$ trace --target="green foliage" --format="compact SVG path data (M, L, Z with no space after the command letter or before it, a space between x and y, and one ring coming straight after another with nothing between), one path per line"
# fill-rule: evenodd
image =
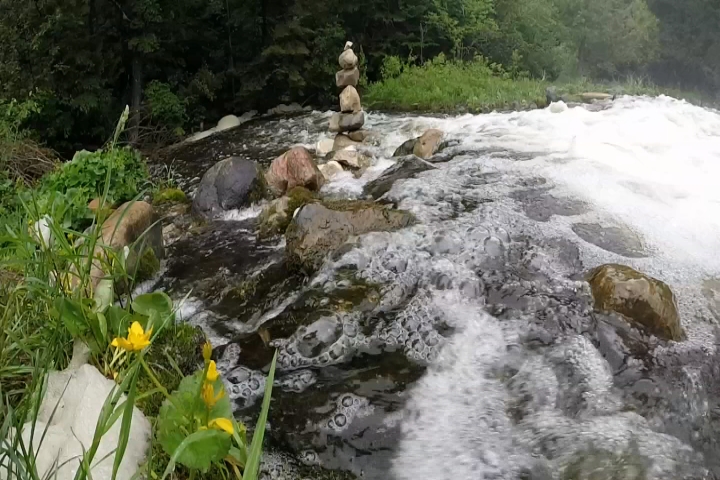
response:
M440 58L421 66L407 66L399 77L370 85L365 94L365 102L373 108L388 109L449 111L460 107L464 107L474 111L488 111L494 109L512 108L514 103L529 105L531 103L543 104L546 84L539 81L524 79L513 80L510 74L496 64L491 64L481 59L468 63L449 61Z
M186 124L188 119L186 111L186 102L173 92L169 84L154 80L147 85L145 92L153 121L170 128L178 130L178 134L182 135L182 127Z
M382 64L380 71L380 76L382 80L387 80L399 77L403 71L405 65L398 56L391 55L384 58Z
M66 163L58 170L43 180L42 188L46 190L64 192L74 188L80 190L85 194L87 201L103 194L106 179L110 178L110 182L107 195L110 202L119 203L131 200L140 193L148 178L147 169L139 153L128 148L105 151L101 150L93 152L83 151L76 153L72 161Z
M183 191L177 188L166 188L156 192L153 196L153 203L158 205L165 204L185 203L188 201L187 197Z
M176 461L189 468L196 469L206 472L213 463L221 461L229 452L231 444L231 434L215 430L199 430L202 426L207 426L210 420L217 418L232 418L232 410L228 396L221 397L212 408L208 408L199 398L199 392L206 381L205 372L199 371L194 375L183 379L178 388L164 403L160 410L157 435L159 442L167 453L171 455L185 442L189 435L198 434L198 439L187 445L183 451L177 456ZM223 391L222 380L218 379L209 383L213 388L215 392Z

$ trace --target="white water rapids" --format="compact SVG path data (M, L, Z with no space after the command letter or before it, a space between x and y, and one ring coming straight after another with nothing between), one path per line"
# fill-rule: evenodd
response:
M400 347L408 357L431 363L427 371L409 391L400 421L401 439L391 455L389 476L399 479L632 478L713 478L707 467L717 461L703 456L718 449L708 445L715 433L705 431L712 406L707 366L715 354L715 316L703 283L720 275L720 114L673 99L622 97L603 110L581 107L446 118L368 114L366 128L380 132L375 165L359 180L346 173L323 188L326 193L360 196L363 185L392 163L391 154L398 145L430 128L440 128L466 152L433 170L396 183L385 198L416 214L420 224L397 232L365 234L358 246L323 267L310 284L332 290L338 268L351 266L363 279L387 286L389 306L403 311L377 334L384 344ZM654 349L641 358L593 317L587 284L577 275L603 263L622 263L667 282L676 295L687 340L679 343L654 342ZM312 147L324 134L296 128L294 140ZM355 337L339 341L350 355L369 346ZM438 340L435 331L442 324L455 332L446 340ZM601 238L605 230L618 233L609 243Z

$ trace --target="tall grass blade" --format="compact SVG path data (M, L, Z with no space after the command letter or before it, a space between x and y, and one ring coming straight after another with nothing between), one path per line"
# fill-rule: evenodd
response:
M277 357L277 350L274 355L266 382L264 395L261 412L257 422L248 456L247 464L243 473L243 480L256 480L259 470L260 463L262 455L262 447L271 398Z

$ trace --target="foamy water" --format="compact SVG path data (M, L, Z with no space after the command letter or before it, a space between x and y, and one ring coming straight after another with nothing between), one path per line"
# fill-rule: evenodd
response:
M428 370L405 394L405 408L388 413L380 429L400 428L399 441L392 443L389 468L363 472L369 478L468 480L482 478L567 478L568 472L604 471L602 478L708 478L707 468L719 454L711 424L720 380L714 369L716 319L701 291L704 280L720 276L720 155L720 114L672 99L623 97L599 111L581 107L446 118L369 114L365 126L379 133L380 144L368 148L376 162L360 179L342 173L322 189L326 195L360 197L362 187L394 162L390 155L402 142L430 128L441 128L463 153L435 169L396 183L385 198L416 214L419 224L397 232L364 234L351 251L331 259L298 291L290 292L243 323L231 318L222 324L227 336L251 331L291 312L291 304L312 288L330 297L348 281L338 273L347 272L381 287L379 303L372 312L337 312L302 326L290 337L274 339L280 370L275 386L289 392L312 392L322 369L340 366L363 354L378 355L397 351ZM626 264L667 282L675 292L687 340L680 343L649 341L655 349L637 354L624 329L617 333L607 318L593 314L590 292L581 275L595 266L610 262ZM382 417L383 406L361 396L350 381L339 385L322 409L331 419L303 425L303 433L318 431L314 441L303 446L303 462L334 467L336 458L324 448L338 425L332 421L342 398ZM230 343L220 360L231 398L249 400L261 394L265 374L238 364L240 346ZM319 129L329 114L317 114L282 124L282 143L313 145L327 133ZM190 301L181 313L206 326L219 320L199 301ZM367 452L354 444L362 432L349 439L339 434L335 441L359 461ZM227 213L225 220L244 220L258 215L258 208ZM343 432L367 420L368 415L343 415ZM608 232L617 232L608 244L597 238Z
M424 224L398 233L367 235L362 246L325 270L350 263L373 281L422 286L437 293L437 278L446 278L442 295L432 294L428 306L459 330L440 352L439 361L412 392L403 424L404 435L392 471L397 478L513 478L542 461L544 469L558 475L588 446L626 454L632 446L647 463L648 478L675 478L679 475L702 475L696 451L679 439L664 433L658 423L623 411L623 396L613 385L608 364L591 343L576 334L555 339L554 346L542 354L507 354L528 329L527 318L500 321L483 312L485 297L470 293L482 266L496 256L504 262L511 243L522 235L536 239L568 238L578 246L586 269L605 262L626 263L667 282L676 292L689 341L658 348L656 355L669 355L688 350L714 351L713 324L697 319L710 317L700 295L701 281L720 274L720 189L720 115L664 96L656 99L625 97L600 112L577 108L449 118L370 116L369 125L385 133L380 150L387 154L403 141L431 127L442 129L470 152L414 179L397 182L387 197L418 216ZM608 227L619 227L641 239L644 258L626 258L580 239L571 228L577 223L596 223ZM535 178L550 197L563 200L577 210L537 221L529 218L515 193ZM536 266L549 275L556 290L586 288L565 279L564 265L543 247L537 249ZM512 388L519 388L532 404L519 423L512 421L507 411L519 393ZM529 374L512 387L494 377L511 363ZM471 199L492 201L489 207L456 215L457 204ZM582 392L575 391L566 384L579 378L586 382ZM580 411L570 415L563 404L581 402ZM401 273L394 265L399 254L408 264ZM477 183L467 180L493 174L494 181ZM534 315L533 308L525 309L529 319Z

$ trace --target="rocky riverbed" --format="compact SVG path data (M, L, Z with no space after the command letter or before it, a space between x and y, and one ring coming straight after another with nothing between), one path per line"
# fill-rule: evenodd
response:
M260 231L268 200L228 205L203 223L180 211L164 221L176 230L156 285L182 301L181 317L203 328L211 340L238 417L251 421L257 410L272 352L278 348L279 360L269 424L265 473L273 478L530 478L534 479L627 478L720 478L719 414L720 366L716 358L720 261L714 253L720 249L720 115L664 96L656 99L624 97L593 106L554 105L539 111L448 117L366 114L364 128L370 133L350 149L370 159L360 169L344 163L330 176L323 168L337 139L326 131L331 112L256 121L165 152L164 161L185 191L194 195L207 169L230 155L257 165L258 176L291 147L304 146L324 175L312 184L310 204L290 213L288 233ZM342 230L319 255L305 236L346 220L360 211L374 228ZM314 252L309 262L291 261L297 252ZM442 133L442 141L427 148L433 129Z

